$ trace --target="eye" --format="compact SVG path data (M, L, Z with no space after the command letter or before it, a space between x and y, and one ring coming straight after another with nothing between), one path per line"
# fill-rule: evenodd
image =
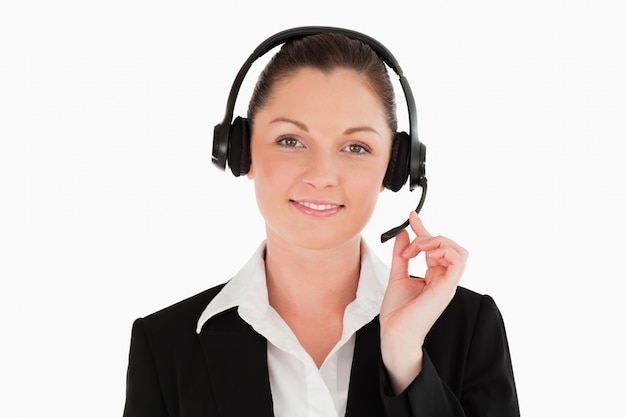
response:
M297 148L305 146L296 138L289 136L288 136L280 138L276 143L285 148Z
M354 144L350 144L343 148L343 150L351 154L361 155L362 154L370 153L369 149L366 145L357 143L352 143Z

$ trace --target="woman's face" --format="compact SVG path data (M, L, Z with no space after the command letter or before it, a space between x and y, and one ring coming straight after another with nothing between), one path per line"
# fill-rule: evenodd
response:
M267 239L310 249L328 249L360 238L360 234L373 212L383 181L390 154L392 132L388 125L382 103L366 83L365 78L352 70L338 69L325 73L315 69L303 68L275 85L267 103L257 114L252 127L250 178L254 178L257 203L266 223Z

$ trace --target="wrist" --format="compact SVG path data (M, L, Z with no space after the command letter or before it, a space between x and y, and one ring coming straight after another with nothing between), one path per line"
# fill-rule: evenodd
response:
M383 348L381 344L381 351L383 363L388 374L391 387L393 391L393 395L398 395L404 391L415 379L421 373L423 364L423 352L421 347L408 349L397 349L393 350Z

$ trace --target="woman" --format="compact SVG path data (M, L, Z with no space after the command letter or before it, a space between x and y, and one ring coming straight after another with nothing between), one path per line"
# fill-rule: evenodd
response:
M467 251L449 238L430 235L414 211L409 218L414 240L405 229L395 239L390 269L378 260L361 237L384 185L396 124L394 94L384 63L367 43L331 31L287 41L261 74L252 98L244 131L250 129L249 164L243 170L254 182L258 206L266 225L266 238L247 265L230 281L135 322L132 335L127 384L126 416L422 416L519 416L513 376L503 321L492 299L457 286L467 261ZM408 276L408 261L424 252L428 269L423 280Z

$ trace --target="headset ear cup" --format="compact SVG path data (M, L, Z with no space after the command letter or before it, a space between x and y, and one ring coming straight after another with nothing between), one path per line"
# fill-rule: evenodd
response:
M248 123L246 119L241 117L236 117L231 126L230 131L229 153L228 160L229 165L232 172L236 177L247 174L250 167L250 140Z
M404 132L397 132L394 136L389 163L386 172L383 183L385 187L395 192L401 189L407 179L409 172L410 148L410 139L408 134Z

